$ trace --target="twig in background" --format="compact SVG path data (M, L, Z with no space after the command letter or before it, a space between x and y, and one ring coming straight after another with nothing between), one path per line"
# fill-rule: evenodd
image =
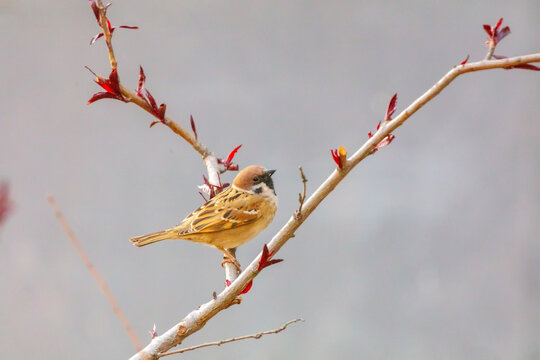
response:
M58 220L81 258L91 274L94 278L107 299L111 305L115 314L122 324L135 347L139 352L142 348L141 344L124 314L121 309L118 303L110 291L106 283L90 260L69 224L61 212L53 196L49 195L47 199Z

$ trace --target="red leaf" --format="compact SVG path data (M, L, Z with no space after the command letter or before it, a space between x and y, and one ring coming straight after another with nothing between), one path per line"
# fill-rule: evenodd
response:
M393 114L395 113L397 105L397 93L395 93L391 99L388 105L388 106L385 118L386 121L390 121ZM378 131L379 127L379 125L377 128Z
M159 109L158 107L156 116L163 122L165 121L166 104L160 104Z
M198 188L209 196L209 199L211 199L219 193L224 189L230 185L228 183L222 184L221 181L219 174L218 173L218 177L219 185L217 185L211 184L204 174L203 175L203 185L199 185Z
M140 70L138 83L137 90L136 92L139 97L143 97L142 91L144 88L145 83L146 79L143 68L140 65Z
M495 47L503 38L510 34L510 28L507 26L502 29L499 31L500 26L502 25L503 19L504 18L500 18L495 27L488 25L487 24L483 25L484 29L488 35L489 39L486 43L487 45L491 47Z
M261 257L259 261L259 264L258 269L261 269L262 265L267 261L268 261L269 257L269 248L268 250L267 244L264 244L262 253Z
M341 160L339 154L339 150L337 149L331 149L332 158L339 168L340 169L344 168L343 167L343 163L342 165Z
M522 65L517 65L512 68L526 69L527 70L540 71L540 67L534 66L536 65L528 64L520 64Z
M107 22L111 36L114 33L115 29L119 28L132 29L138 29L138 26L126 26L122 25L122 26L111 27L110 24L109 20L107 18ZM91 39L90 44L90 45L94 45L92 44L96 43L94 42L105 35L103 33L99 33Z
M110 74L108 80L96 75L92 70L87 67L87 69L93 73L96 77L96 83L102 87L109 95L105 95L102 93L98 93L93 96L89 101L89 103L105 98L111 98L119 100L124 102L128 102L123 96L121 92L117 70L113 69Z
M198 136L194 120L192 115L190 115L190 121L191 127L195 137L195 139L198 139Z
M372 153L373 153L388 145L393 141L395 137L393 134L389 134L380 141L373 150Z
M497 23L494 30L497 31L498 31L498 30L501 25L503 21L503 20L502 16Z
M136 94L144 100L150 108L151 113L156 117L164 124L166 123L165 120L166 104L163 103L158 107L154 98L149 91L145 88L146 76L141 65L140 67L138 84ZM150 128L157 123L153 122L150 124ZM145 94L142 93L144 89Z
M230 164L234 158L234 157L239 149L243 146L241 145L238 146L230 152L226 161L227 164Z
M241 293L240 291L240 294L244 294L248 293L251 289L253 284L253 280L251 280L242 291Z
M465 60L460 63L460 65L464 65L468 62L470 55L468 54Z
M499 42L505 37L511 33L510 28L507 26L506 25L497 35L497 42Z
M102 33L100 33L96 35L91 39L90 44L90 45L94 45L92 44L96 43L94 42L105 35Z
M491 36L492 38L493 34L492 29L490 25L486 24L484 24L483 27L486 32L490 38Z
M137 26L127 26L124 25L116 27L117 28L134 29L139 29L139 27Z
M157 324L154 324L152 330L150 331L149 332L151 336L152 340L153 339L157 336L156 325Z
M89 0L90 4L91 7L95 16L99 24L99 21L100 15L98 6L95 0Z
M230 171L234 171L238 170L238 166L237 164L233 164L232 161L234 158L237 152L242 146L243 145L240 145L231 151L226 160L218 159L218 162L224 165L225 169Z
M157 114L157 105L154 98L148 90L145 90L148 101L147 101L151 108L154 114Z
M250 281L245 287L239 294L239 295L244 294L249 292L252 287L253 281L254 280L250 280ZM232 284L231 283L230 281L226 279L225 282L227 287L228 287Z
M199 193L203 198L205 202L205 204L210 200L207 200L205 196L204 196L202 192L199 192Z
M264 245L261 257L259 261L258 269L257 271L259 272L264 269L264 268L279 262L283 261L283 259L271 259L274 253L270 253L268 248L266 244L264 244Z
M118 75L116 69L112 70L107 80L99 76L88 67L86 67L96 78L95 82L102 87L106 91L105 93L101 92L94 94L88 102L90 104L98 100L107 98L116 99L124 102L128 102L124 97L121 92Z
M523 69L535 71L540 71L540 67L530 64L523 64L519 65L511 66L504 68L507 70L513 69L515 68L519 69ZM498 55L494 55L492 56L496 59L505 59L508 57L504 56Z
M113 29L109 20L110 19L106 19L108 29L112 35Z
M88 105L91 104L96 101L103 99L108 99L106 98L113 99L121 100L123 99L119 99L116 95L108 93L109 92L99 92L97 93L96 93L89 99L87 103Z

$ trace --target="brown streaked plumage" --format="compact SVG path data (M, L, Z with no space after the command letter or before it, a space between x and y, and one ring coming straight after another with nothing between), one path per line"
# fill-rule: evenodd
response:
M257 234L269 225L273 218L277 209L277 199L273 186L272 175L275 170L266 170L259 166L252 165L245 168L236 176L231 187L217 195L208 202L188 215L179 225L169 229L147 235L132 238L131 242L138 247L168 239L182 239L200 243L218 248L239 267L237 262L227 249L235 248L254 238Z

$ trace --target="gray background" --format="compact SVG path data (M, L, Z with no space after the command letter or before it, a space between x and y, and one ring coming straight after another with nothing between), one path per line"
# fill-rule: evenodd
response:
M395 142L358 166L278 254L285 262L265 270L241 305L223 312L183 345L189 345L270 329L300 315L307 320L281 334L184 355L185 359L265 359L536 359L540 358L540 221L540 100L539 73L498 70L467 75L459 79L397 131ZM205 169L197 153L165 126L147 127L153 118L136 107L105 99L88 107L85 102L99 89L84 64L107 76L109 67L103 40L90 47L87 42L99 31L86 1L5 1L0 1L0 178L9 181L15 209L0 231L0 346L3 358L43 358L112 359L128 357L134 352L130 341L46 203L45 196L53 193L93 262L105 278L144 344L154 322L161 333L224 286L219 251L182 241L166 242L140 249L130 245L128 238L172 226L202 202L196 188ZM258 164L279 169L274 176L281 206L274 222L260 237L238 250L241 263L248 263L294 211L301 186L297 166L304 166L310 193L334 168L329 149L344 145L351 152L361 146L383 115L390 96L399 92L399 111L435 83L443 74L470 54L473 61L485 55L483 23L494 24L501 15L512 31L495 52L509 56L540 51L540 1L443 2L285 1L115 1L109 11L113 24L138 25L140 30L118 30L114 38L123 84L135 88L139 63L148 75L147 87L177 122L188 127L189 113L195 116L201 140L222 157L238 144L244 144L236 158L242 166Z

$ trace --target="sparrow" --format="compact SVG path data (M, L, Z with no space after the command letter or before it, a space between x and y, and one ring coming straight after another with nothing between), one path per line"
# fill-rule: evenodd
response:
M229 249L235 248L251 240L270 224L277 210L278 201L272 178L275 170L267 170L261 166L251 165L240 171L234 180L231 187L223 191L190 214L176 226L169 229L142 236L134 237L129 240L134 244L139 247L167 239L180 239L192 241L214 247L223 252L226 257L240 269L240 265Z

